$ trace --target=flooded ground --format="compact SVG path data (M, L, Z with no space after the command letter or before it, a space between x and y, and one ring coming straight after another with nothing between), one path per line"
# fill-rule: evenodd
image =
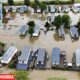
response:
M59 47L62 50L66 51L67 60L68 62L72 62L73 51L74 53L76 49L76 48L80 48L80 38L78 41L72 42L71 39L70 34L66 34L65 37L65 39L57 39L57 35L54 29L54 31L49 31L45 34L43 30L40 31L40 36L37 38L30 38L29 34L26 35L24 39L21 39L18 33L19 33L20 26L23 24L25 24L29 21L27 20L35 20L35 22L39 22L40 20L38 18L38 20L33 18L32 16L28 17L25 15L20 17L20 16L18 13L13 21L9 21L6 25L7 26L6 29L0 29L0 41L2 41L6 43L7 44L5 49L7 49L11 44L11 43L19 49L17 50L21 50L23 47L28 46L34 47L36 46L41 47L45 47L49 55L50 60L51 58L52 49L55 47ZM62 71L49 70L41 71L35 70L31 72L30 71L30 76L31 80L46 80L47 78L54 77L64 77L69 79L67 80L80 80L80 73L78 72ZM74 17L72 24L74 23L75 25L78 20L80 15L80 14L78 14L77 19L76 18L76 16L72 16ZM38 24L42 27L40 28L42 28L44 24L45 21L42 21L44 22L40 21L43 23ZM11 26L8 25L18 25L17 27ZM11 29L8 29L8 27L11 27ZM50 64L48 65L51 65L51 62L49 62ZM76 22L75 19L77 20Z
M33 70L35 71L32 71L29 77L31 77L31 80L47 80L49 78L53 78L57 77L66 78L68 80L80 80L80 73L78 72L73 72L71 71L67 72L69 71L65 71L51 70L42 71L38 70Z

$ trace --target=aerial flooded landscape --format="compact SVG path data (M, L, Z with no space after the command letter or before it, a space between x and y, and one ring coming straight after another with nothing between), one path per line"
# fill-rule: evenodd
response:
M0 80L76 80L80 80L80 0L3 0L5 1L0 1ZM7 79L7 77L6 77L3 79L4 75L9 77L13 75L14 79Z

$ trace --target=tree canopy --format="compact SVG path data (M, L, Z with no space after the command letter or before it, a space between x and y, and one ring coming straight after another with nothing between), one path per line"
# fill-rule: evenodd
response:
M66 28L67 27L70 25L71 19L70 21L70 16L66 14L62 16L62 22Z
M24 4L28 6L30 5L30 0L24 0Z
M35 23L34 21L30 21L29 23L28 21L29 29L29 34L31 34L31 36L34 31Z
M6 11L3 7L2 9L3 17L5 17L6 13Z
M54 22L54 26L55 24L57 31L58 29L62 24L62 19L61 15L59 15L55 17Z
M46 4L41 2L39 4L40 9L41 7L42 12L47 8Z
M12 0L8 0L8 4L12 6L14 3L14 1Z

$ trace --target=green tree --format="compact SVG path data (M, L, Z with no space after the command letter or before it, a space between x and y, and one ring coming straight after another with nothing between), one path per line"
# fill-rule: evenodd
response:
M58 30L58 29L62 24L62 19L61 15L59 15L55 17L54 22L55 27L56 25L56 30Z
M8 4L12 6L14 3L14 1L12 0L8 0Z
M42 13L45 9L46 11L47 5L45 3L40 2L39 4L39 8L40 6Z
M28 21L29 29L29 34L31 34L31 37L34 31L34 27L35 25L34 21L30 21L29 23Z
M63 15L62 18L62 22L66 28L67 27L71 25L70 24L71 20L69 15Z
M28 6L30 5L30 0L24 0L24 4Z
M29 80L28 75L30 74L26 71L20 71L22 70L14 72L11 74L15 74L15 79L18 80Z
M34 31L34 26L29 26L29 34L31 34L31 37Z
M2 9L3 17L5 17L6 13L6 11L3 7Z
M32 3L31 4L32 8L36 9L37 8L37 4L34 2Z
M49 23L47 22L46 21L45 26L47 29L48 31L50 27L51 27Z
M31 21L27 23L29 24L27 25L31 26L35 26L35 22L33 21Z
M12 69L15 68L14 62L12 62L7 66L10 66L8 67Z

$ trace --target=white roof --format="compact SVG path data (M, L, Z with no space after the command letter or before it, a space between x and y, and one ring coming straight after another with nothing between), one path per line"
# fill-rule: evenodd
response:
M9 48L2 57L1 59L1 63L3 63L8 64L11 60L14 55L17 51L17 48L13 46L9 47Z
M79 47L76 51L76 65L79 66L80 66L80 49Z
M74 6L80 6L80 3L75 3Z

